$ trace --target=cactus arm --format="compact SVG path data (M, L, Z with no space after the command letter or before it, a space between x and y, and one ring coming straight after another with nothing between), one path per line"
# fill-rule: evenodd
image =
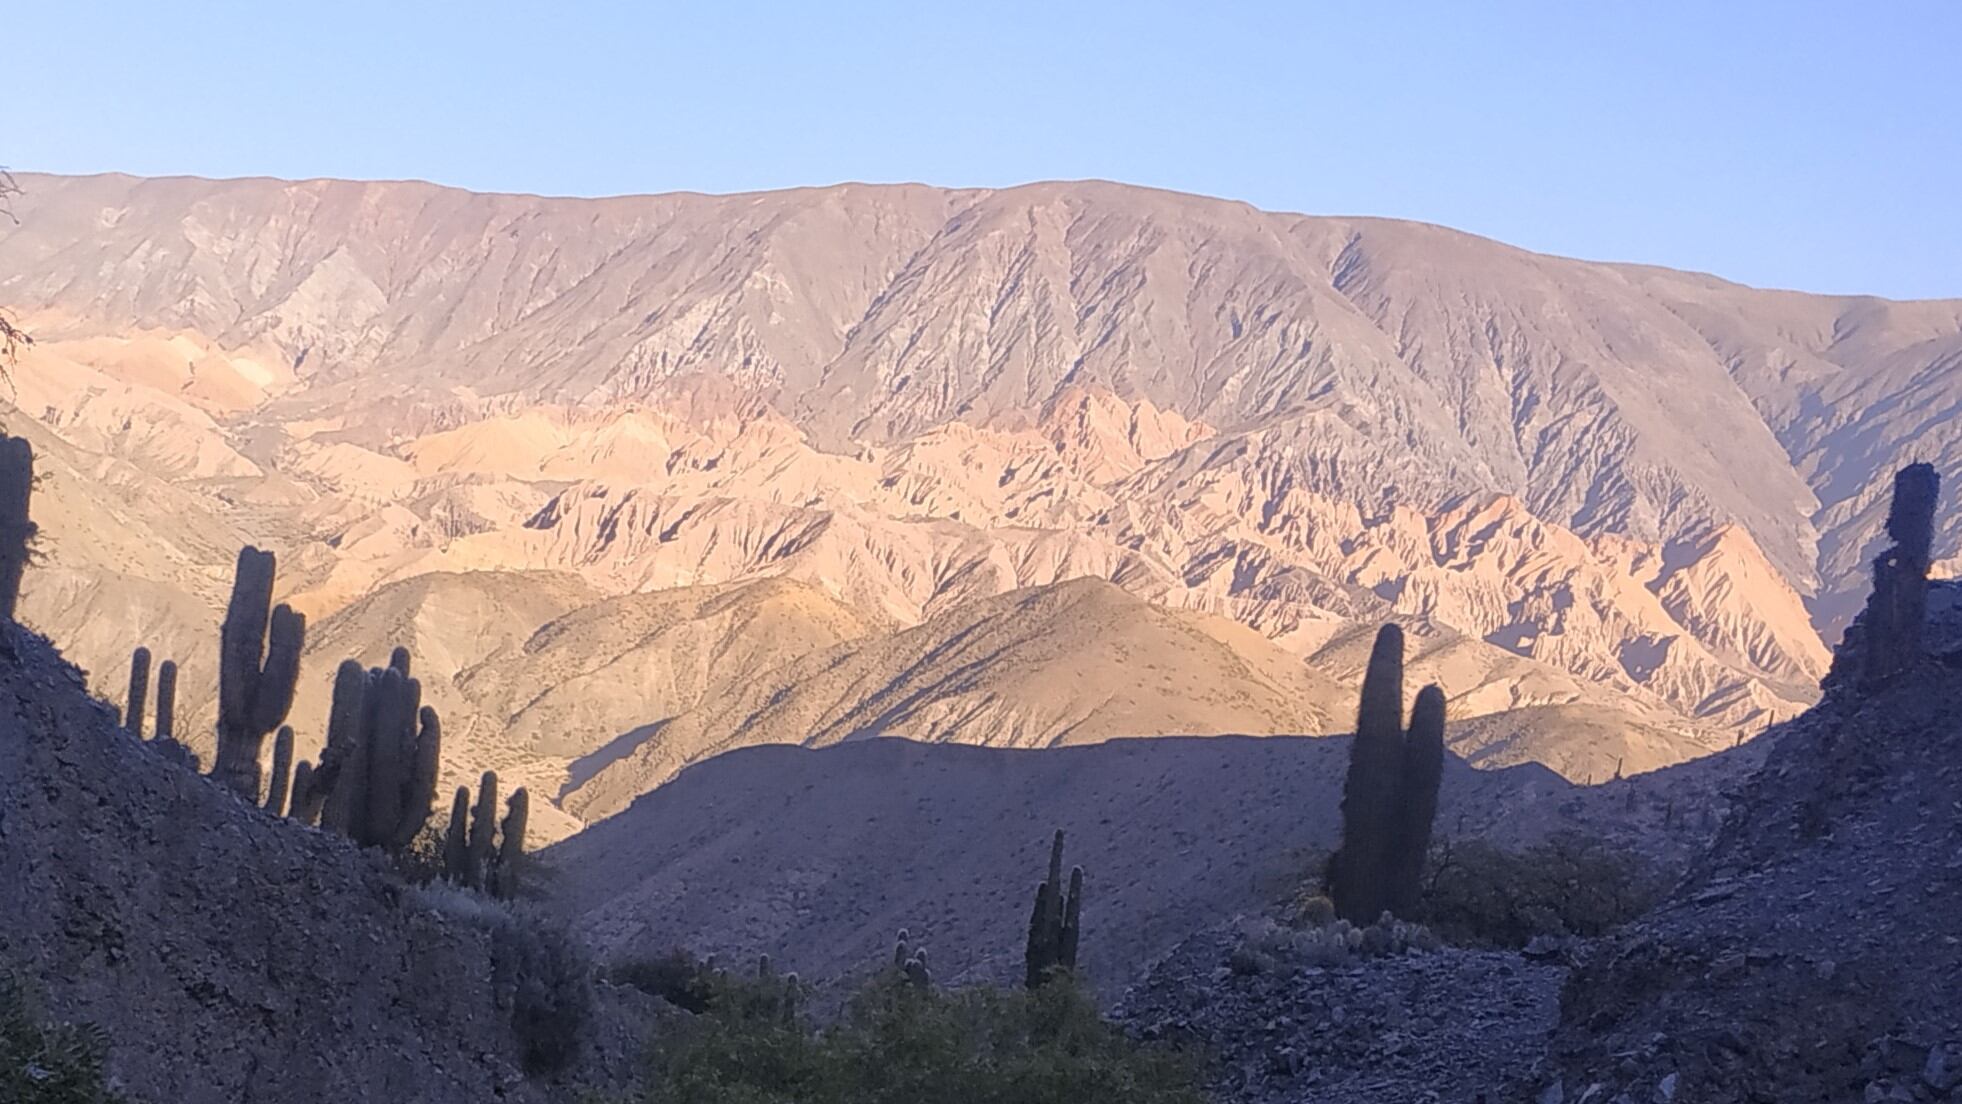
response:
M1442 689L1434 684L1425 686L1417 695L1405 744L1399 784L1398 814L1392 866L1394 882L1389 908L1393 913L1408 917L1418 904L1423 871L1431 840L1443 767L1446 702Z
M496 896L507 899L516 896L518 871L528 822L528 791L520 786L509 798L507 814L501 825L501 838L496 867L494 890Z
M469 854L468 841L468 820L470 813L470 791L466 785L456 789L452 805L449 823L446 831L443 856L446 876L451 882L462 885L472 884L468 869Z
M427 825L433 813L437 792L441 752L441 730L440 719L434 707L422 706L417 715L419 728L416 734L413 757L404 789L404 802L397 829L388 843L390 849L399 852L410 846Z
M1077 964L1081 915L1081 906L1085 874L1080 865L1072 870L1062 926L1060 933L1057 964L1068 971L1074 972Z
M474 888L484 886L490 877L496 826L498 779L494 771L486 771L481 778L477 803L473 812L468 847L467 875L471 878L466 884Z
M269 624L269 643L259 675L254 681L251 709L251 726L259 733L271 732L286 720L295 695L305 635L306 618L282 603L272 611Z
M286 816L291 778L294 749L294 731L290 725L282 725L275 736L272 767L265 808L275 816Z

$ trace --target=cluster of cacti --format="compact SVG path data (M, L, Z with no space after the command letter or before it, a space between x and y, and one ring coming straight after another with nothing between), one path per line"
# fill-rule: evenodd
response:
M745 1014L754 1019L774 1018L789 1026L797 1022L803 997L803 988L799 975L794 972L778 977L771 957L766 954L759 957L755 988L749 994Z
M262 782L260 761L264 738L282 725L293 701L305 631L305 617L284 604L273 607L271 601L276 566L273 554L248 546L239 553L234 586L221 631L217 750L212 775L247 801L259 802Z
M1406 913L1417 904L1425 856L1429 847L1442 770L1445 702L1441 688L1429 684L1417 695L1407 732L1403 725L1403 632L1395 625L1384 625L1376 638L1362 687L1357 725L1342 800L1343 839L1328 868L1328 888L1338 915L1356 924L1366 923L1385 912Z
M409 653L398 647L388 667L365 669L355 660L344 661L337 672L330 709L328 733L318 764L302 763L294 769L293 785L276 789L277 796L291 795L290 815L306 823L315 822L358 843L400 853L409 848L431 818L440 763L441 727L435 709L422 705L420 683L409 675ZM276 745L276 770L291 760L291 745L282 733L283 757Z
M1072 869L1066 890L1062 878L1064 833L1058 829L1053 837L1047 878L1036 890L1025 951L1025 985L1032 990L1042 986L1058 973L1074 973L1077 963L1084 873L1081 867Z
M24 439L0 434L0 621L14 621L23 574L36 528L30 516L30 503L33 481L33 455L31 445Z
M1280 924L1266 918L1255 920L1242 930L1240 940L1231 953L1230 966L1242 973L1263 973L1288 968L1341 966L1356 958L1373 958L1435 951L1442 945L1434 933L1422 925L1402 921L1385 911L1372 923L1360 926L1333 915L1332 903L1322 898L1329 910L1310 917L1298 911L1291 924Z
M502 822L497 819L498 780L495 772L487 771L481 777L477 800L473 807L468 787L457 788L441 852L445 879L466 887L484 889L496 897L509 898L517 896L528 820L528 791L522 787L511 793Z
M923 990L932 987L932 978L926 950L922 947L914 948L911 944L910 932L906 929L901 929L898 934L894 950L893 961L894 969L910 984Z
M175 739L175 716L177 665L173 660L165 660L156 666L155 706L156 721L153 739L147 741L152 749L169 759L195 771L198 766L197 757L188 747ZM140 646L133 651L126 709L124 713L124 728L137 740L144 741L152 654L148 648Z
M1933 536L1933 520L1941 480L1931 464L1916 463L1897 472L1885 529L1894 543L1873 561L1873 589L1862 618L1863 635L1860 641L1860 680L1865 686L1878 686L1910 666L1921 654Z

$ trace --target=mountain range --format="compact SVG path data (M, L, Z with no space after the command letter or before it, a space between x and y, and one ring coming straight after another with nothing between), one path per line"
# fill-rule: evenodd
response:
M1749 289L1710 276L1543 256L1432 225L1264 212L1242 204L1091 181L979 190L854 185L746 195L568 199L476 194L419 183L21 176L16 225L0 226L0 299L35 336L3 393L7 428L37 445L42 561L23 596L23 619L60 641L112 701L136 644L181 662L186 732L209 730L218 617L239 545L278 550L281 596L310 615L309 680L293 712L303 755L320 743L332 665L407 644L446 723L446 771L458 781L490 767L556 799L534 816L546 838L565 836L713 755L754 744L837 744L879 735L1019 749L1125 737L1342 732L1374 623L1400 620L1413 637L1412 673L1447 690L1453 750L1484 767L1540 762L1580 783L1705 755L1804 709L1862 596L1892 470L1910 459L1962 467L1962 301L1900 302ZM1962 531L1947 513L1936 554L1955 557Z

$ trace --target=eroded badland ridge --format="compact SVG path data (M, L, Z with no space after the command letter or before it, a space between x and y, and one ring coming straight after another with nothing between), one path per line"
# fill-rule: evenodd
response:
M23 610L116 697L133 641L181 663L189 702L209 701L216 677L211 632L239 545L279 549L283 598L312 617L308 662L319 668L408 645L447 724L446 766L459 781L488 766L544 795L535 830L559 837L714 753L757 743L835 743L875 733L1026 748L1134 736L1338 732L1376 621L1410 626L1413 677L1442 684L1451 700L1454 750L1485 766L1540 761L1578 782L1680 762L1804 709L1858 600L1892 469L1904 457L1961 467L1962 302L1899 302L1752 290L1700 275L1552 258L1419 223L1272 214L1233 203L1094 182L989 191L855 185L764 194L576 200L473 194L423 184L32 177L0 242L0 293L39 338L16 370L8 426L37 445L44 561ZM295 718L324 717L325 685L304 689ZM1936 549L1952 557L1961 533L1948 513Z

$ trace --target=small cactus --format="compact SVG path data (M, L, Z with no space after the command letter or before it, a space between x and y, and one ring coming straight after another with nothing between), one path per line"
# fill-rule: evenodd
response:
M922 949L913 953L906 962L903 970L906 982L921 990L932 988L932 977L928 962L927 952Z
M794 1026L798 1020L802 995L802 984L798 974L794 972L785 975L780 1004L783 1025Z
M468 869L471 880L464 883L473 887L488 886L494 855L498 786L498 779L495 771L487 771L481 776L477 801L472 817L468 846Z
M445 879L468 888L480 888L502 899L517 896L529 810L529 791L521 786L510 795L502 822L497 821L498 777L489 770L481 777L477 800L473 808L468 787L459 787L455 792L443 846L443 870Z
M302 759L293 769L288 816L308 826L317 825L326 794L313 784L314 767L311 762Z
M1025 951L1025 986L1031 990L1041 987L1059 971L1073 973L1077 966L1084 873L1081 867L1072 869L1066 891L1062 877L1064 833L1058 829L1052 840L1048 878L1037 887Z
M492 888L495 896L507 899L516 897L528 818L528 790L521 787L513 792L507 803L507 813L500 825L500 838L495 867L495 876Z
M124 717L124 727L135 738L139 740L143 738L148 702L148 690L152 655L147 647L140 646L133 650L129 680L127 706Z
M272 768L265 808L275 816L286 816L294 749L294 731L290 725L282 725L275 736Z
M450 817L445 835L443 858L446 877L453 882L464 885L473 885L477 879L468 876L468 823L470 812L470 792L468 787L458 787L454 795Z
M157 742L175 741L174 724L177 676L178 669L175 661L166 659L158 665L156 673L156 715L155 738Z

